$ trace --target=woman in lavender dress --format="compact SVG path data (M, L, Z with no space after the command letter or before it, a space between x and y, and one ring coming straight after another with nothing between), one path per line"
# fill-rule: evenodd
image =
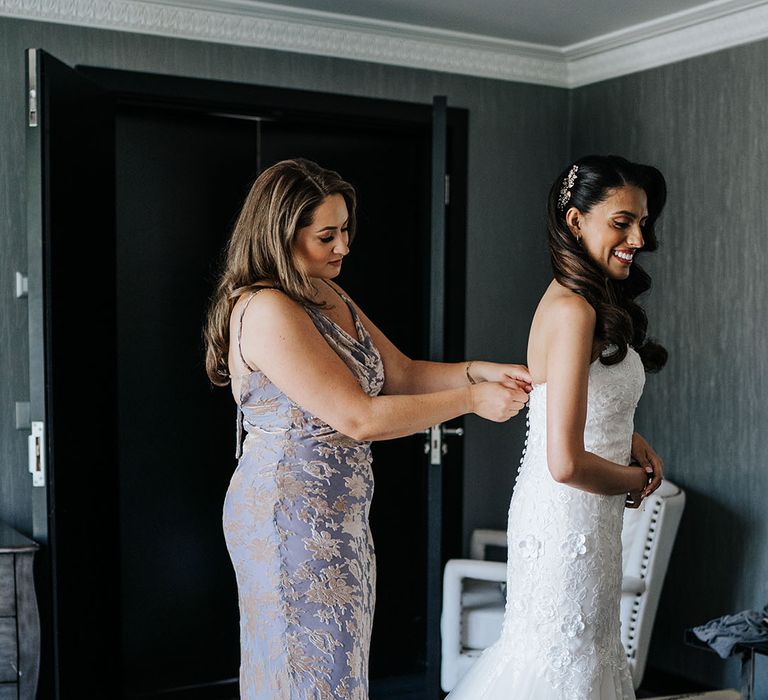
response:
M364 700L368 693L368 655L375 596L375 558L368 517L373 490L370 441L405 436L471 411L493 421L507 420L525 406L530 379L525 367L482 362L449 364L413 361L403 355L334 282L355 232L355 192L339 175L304 159L281 162L264 171L252 186L229 242L224 269L210 309L206 333L208 376L215 385L230 384L246 434L224 503L224 533L238 582L241 642L240 691L247 700Z

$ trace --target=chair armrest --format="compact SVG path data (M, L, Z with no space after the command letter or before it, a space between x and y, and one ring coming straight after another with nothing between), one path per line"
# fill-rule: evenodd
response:
M506 582L506 570L507 566L506 562L497 562L468 559L451 559L446 564L444 574L444 584L446 584L451 580L458 580L459 582L463 579L468 578L479 580L498 582Z
M485 559L485 548L490 545L507 549L507 533L503 530L481 529L476 529L472 532L470 546L470 558L478 560Z
M641 594L645 592L646 588L646 584L644 580L638 577L630 576L624 576L622 580L622 594L626 593L631 594Z
M463 579L471 579L498 582L506 582L506 562L492 562L470 559L452 559L446 563L443 579L443 595L441 624L442 646L442 660L441 683L444 690L449 691L456 682L457 661L461 653L461 607Z

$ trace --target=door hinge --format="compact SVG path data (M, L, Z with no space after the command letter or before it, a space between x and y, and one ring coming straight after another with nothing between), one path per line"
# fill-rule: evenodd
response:
M34 48L27 51L28 79L28 127L38 127L38 109L37 76L37 52Z
M28 448L29 470L33 478L33 486L38 487L43 487L46 483L45 437L44 426L44 422L40 421L32 421L31 426L32 433L28 438Z
M450 175L446 173L445 178L445 184L444 188L445 200L444 202L447 207L450 203Z
M16 271L15 278L15 294L16 298L26 298L28 295L28 277L20 272Z

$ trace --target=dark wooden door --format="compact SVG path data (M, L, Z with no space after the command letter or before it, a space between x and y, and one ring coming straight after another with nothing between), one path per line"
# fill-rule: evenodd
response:
M44 212L55 201L47 234L81 224L81 238L41 250L41 287L61 294L40 304L51 319L40 345L57 364L40 384L46 401L67 415L48 424L49 470L67 475L49 488L49 496L69 518L48 527L63 542L95 542L97 554L69 550L49 575L61 608L51 646L68 645L57 670L61 698L76 697L83 664L96 665L91 686L114 697L231 697L237 692L238 618L235 580L221 533L221 505L234 464L234 410L227 390L210 390L203 371L200 332L221 249L245 195L259 168L285 157L304 155L336 170L358 187L361 227L340 283L399 346L413 357L426 357L435 346L428 319L434 317L433 238L430 232L432 128L430 107L94 69L71 69L56 63L59 71L83 81L99 104L90 108L102 128L78 140L70 128L67 148L51 152L57 174L37 201ZM435 694L439 651L439 606L433 600L445 556L457 555L460 547L461 449L452 450L437 502L450 505L451 521L442 523L429 496L430 475L422 435L374 445L376 489L371 516L378 561L378 592L371 661L372 697L397 697L404 692ZM459 172L440 264L450 312L444 311L444 359L460 359L463 342L463 180ZM462 170L465 124L460 113L455 126L457 170ZM436 531L445 542L434 558ZM78 98L70 101L82 108L90 104Z
M114 132L108 98L94 83L39 49L28 51L27 161L30 382L31 420L42 425L39 486L35 488L33 506L33 538L43 545L35 567L42 622L42 645L40 697L84 697L112 684L119 671L119 631L112 621L120 598L114 535L119 528L116 475L114 467L116 416L114 293Z
M302 155L338 172L355 186L359 197L358 233L338 281L390 339L410 357L423 358L427 356L430 289L429 268L429 176L430 132L427 125L414 129L375 128L370 125L311 127L303 123L264 122L261 137L263 165L267 166L283 158ZM394 677L409 677L420 686L426 663L427 486L422 435L372 444L375 491L370 517L377 559L377 597L370 657L370 672L373 683Z

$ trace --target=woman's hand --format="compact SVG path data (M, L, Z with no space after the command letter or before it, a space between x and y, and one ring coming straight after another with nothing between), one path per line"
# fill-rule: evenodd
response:
M641 492L629 493L625 502L625 508L636 509L641 505L643 499L640 493Z
M469 386L472 398L472 411L480 417L497 422L503 422L516 415L524 407L528 400L528 395L526 391L518 386L510 387L497 382L484 381L484 382Z
M472 361L471 366L469 371L472 377L478 382L496 382L513 389L518 388L522 389L529 394L532 389L532 382L530 374L526 366L515 364L505 364L481 361Z
M663 462L659 456L651 447L647 441L640 434L635 432L632 436L631 455L633 460L637 462L646 472L650 478L649 482L640 494L641 498L645 498L654 492L661 484L663 477Z
M643 485L635 490L634 489L629 492L625 501L625 507L635 509L639 507L644 499L644 493L648 483L648 472L638 464L632 462L629 466L643 473Z

